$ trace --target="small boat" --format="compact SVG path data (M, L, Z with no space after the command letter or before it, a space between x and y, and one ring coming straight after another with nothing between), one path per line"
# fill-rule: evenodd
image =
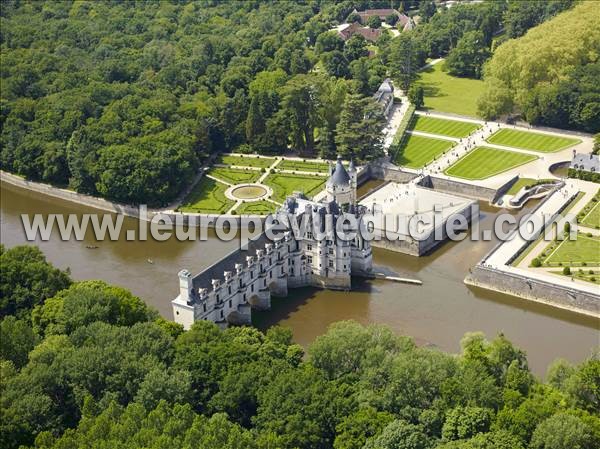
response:
M89 249L95 249L99 248L98 246L94 245L86 245L86 248Z
M153 264L154 264L154 261L153 260L148 258L147 261L148 263Z

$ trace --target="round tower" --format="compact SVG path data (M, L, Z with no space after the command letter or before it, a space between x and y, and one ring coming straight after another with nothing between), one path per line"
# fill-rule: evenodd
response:
M348 204L353 204L356 197L356 188L349 173L343 165L341 158L339 156L335 166L334 167L326 184L327 197L329 201L336 201L339 205ZM356 178L355 173L353 178Z

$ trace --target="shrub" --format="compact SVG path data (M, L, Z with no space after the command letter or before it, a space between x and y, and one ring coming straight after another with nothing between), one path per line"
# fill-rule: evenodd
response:
M594 273L594 270L591 270L591 269L587 272L591 275L595 274Z
M592 282L596 282L596 278L593 276L591 277L590 278L591 283Z
M587 266L587 264L584 260L584 262L582 262L582 266Z
M571 272L570 267L566 266L567 267L564 267L562 271L564 275L571 275Z
M538 259L537 257L533 259L531 263L532 267L540 267L542 264L539 258Z

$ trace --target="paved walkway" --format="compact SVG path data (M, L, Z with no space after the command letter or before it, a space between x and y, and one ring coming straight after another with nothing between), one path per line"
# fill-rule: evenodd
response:
M501 245L485 260L484 264L496 269L550 282L569 288L577 289L598 295L600 290L597 285L587 282L551 274L545 269L530 268L527 266L533 258L543 250L550 242L541 241L516 268L506 264L528 241L517 231L511 240L505 242ZM545 216L552 216L579 191L585 191L586 193L569 212L575 214L587 203L589 191L593 188L595 193L597 185L593 183L576 180L570 180L565 187L553 193L543 205L535 211L534 216L537 220L530 219L532 231L536 232L540 231ZM521 228L527 226L522 222Z

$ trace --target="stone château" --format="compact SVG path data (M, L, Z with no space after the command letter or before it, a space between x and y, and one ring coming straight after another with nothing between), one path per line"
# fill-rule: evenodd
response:
M270 309L271 297L282 297L287 295L288 289L309 286L342 290L351 289L351 275L371 273L372 267L372 254L370 242L362 238L358 232L352 240L343 239L335 233L317 237L314 233L324 234L326 217L330 217L334 224L344 213L353 215L358 223L368 211L366 207L356 205L357 171L353 163L346 169L339 159L334 167L330 167L330 176L326 184L326 197L320 202L308 200L300 192L288 197L277 213L296 219L298 224L305 218L307 226L301 226L299 236L290 230L285 230L279 238L272 240L264 233L249 242L247 249L237 249L200 273L194 276L186 269L179 272L179 294L172 302L174 319L187 329L197 320L213 321L223 327L232 324L249 324L251 319L251 309Z

